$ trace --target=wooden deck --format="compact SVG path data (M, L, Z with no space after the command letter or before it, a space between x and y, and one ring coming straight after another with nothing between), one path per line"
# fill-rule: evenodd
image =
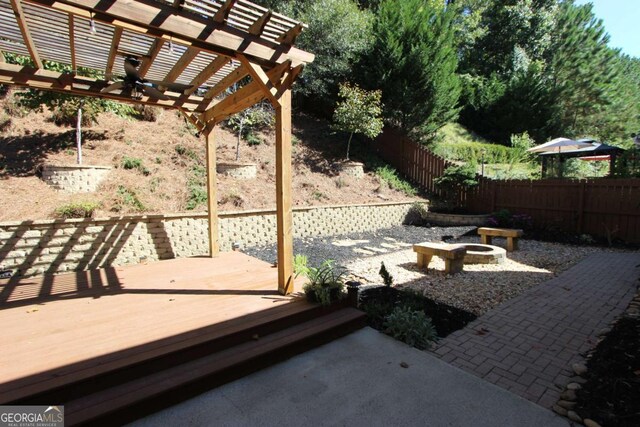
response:
M314 308L298 295L283 297L277 293L277 269L269 264L238 252L228 252L214 258L187 258L53 276L2 280L0 284L0 321L3 336L0 354L0 404L14 401L104 373L132 363L160 356L183 346L195 344L293 314Z

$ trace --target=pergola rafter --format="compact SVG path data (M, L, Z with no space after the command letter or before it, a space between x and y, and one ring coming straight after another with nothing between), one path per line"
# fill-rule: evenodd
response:
M292 46L305 26L301 23L244 0L0 0L0 84L11 84L84 96L91 96L176 109L206 136L208 172L210 254L214 257L219 249L215 179L215 143L211 132L217 123L265 99L276 109L276 187L277 199L279 291L286 294L292 290L292 221L290 187L291 139L291 86L304 65L314 60L313 55ZM165 86L157 85L167 99L158 99L123 88L111 84L125 76L124 61L128 57L139 58L138 76L145 78L191 86L182 93L165 90ZM8 63L3 52L30 57L33 66L25 66ZM64 73L47 70L45 60L70 65L70 71ZM238 89L235 84L248 77L248 83ZM167 85L175 90L181 85Z

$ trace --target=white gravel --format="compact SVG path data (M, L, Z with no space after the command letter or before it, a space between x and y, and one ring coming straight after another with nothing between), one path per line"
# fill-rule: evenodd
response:
M578 262L589 254L606 251L600 248L575 246L520 239L520 250L507 253L508 260L502 264L465 264L463 272L453 275L444 275L444 261L434 256L427 272L416 267L416 255L411 248L355 260L345 265L352 277L365 283L382 283L378 272L383 261L394 279L394 284L398 287L408 287L419 291L430 298L480 315L503 302L537 285L554 277ZM479 238L466 236L455 242L470 242L479 243ZM494 239L494 244L504 247L505 243L503 239Z

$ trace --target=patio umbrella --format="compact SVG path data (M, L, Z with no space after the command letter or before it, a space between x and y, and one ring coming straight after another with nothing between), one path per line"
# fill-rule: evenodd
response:
M581 149L583 148L592 147L592 143L584 141L577 141L566 138L557 138L527 150L528 152L537 153L558 153Z

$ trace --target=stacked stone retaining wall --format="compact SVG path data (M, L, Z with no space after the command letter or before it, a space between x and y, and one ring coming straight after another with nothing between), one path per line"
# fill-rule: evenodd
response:
M0 270L9 270L21 276L82 270L154 260L203 255L208 254L207 217L204 213L185 215L152 215L91 219L49 220L0 223ZM321 236L371 231L402 224L410 213L412 203L385 203L383 204L294 208L294 237ZM219 214L219 230L221 250L230 251L233 243L238 243L240 248L272 244L276 243L276 211L257 211L227 212Z

